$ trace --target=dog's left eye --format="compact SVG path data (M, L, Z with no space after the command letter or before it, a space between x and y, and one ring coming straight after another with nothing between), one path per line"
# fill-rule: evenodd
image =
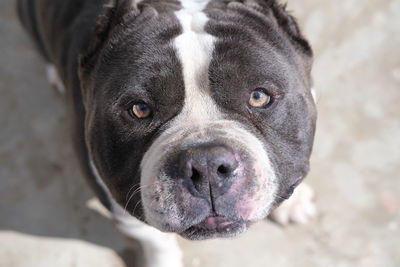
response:
M251 93L250 98L248 102L252 107L262 108L267 106L272 100L272 97L260 89L256 89Z
M129 114L133 117L140 118L138 119L143 119L148 117L152 114L151 109L147 104L143 103L137 103L136 105L135 103L129 111Z

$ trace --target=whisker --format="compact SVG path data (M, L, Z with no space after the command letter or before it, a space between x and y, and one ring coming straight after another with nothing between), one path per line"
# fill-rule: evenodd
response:
M140 188L140 182L138 183L133 185L129 190L126 195L126 201L128 198L129 194L134 187L139 186Z
M153 184L140 186L135 190L132 193L126 203L124 209L124 215L126 214L128 205L132 199L135 195L135 194L139 193L141 189L154 185L154 182Z
M139 200L135 206L132 212L134 214L135 211L137 207L142 201L143 200Z

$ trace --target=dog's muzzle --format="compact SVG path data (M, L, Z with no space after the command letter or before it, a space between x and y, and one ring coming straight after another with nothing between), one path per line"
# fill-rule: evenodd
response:
M218 124L210 123L207 128L178 129L165 136L160 136L146 154L142 163L142 198L147 222L163 231L177 232L190 239L200 239L223 236L233 236L244 231L251 222L265 217L268 213L273 201L276 190L275 175L265 149L260 139L231 121Z

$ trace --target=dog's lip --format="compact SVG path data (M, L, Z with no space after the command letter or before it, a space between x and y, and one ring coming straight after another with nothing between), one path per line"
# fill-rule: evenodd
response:
M208 216L199 223L195 224L179 234L183 237L192 240L202 240L211 238L232 237L236 236L241 233L245 231L248 227L250 222L245 221L237 219L233 219L219 215L211 214Z
M204 220L197 224L192 227L194 227L207 230L221 230L228 227L236 222L223 216L215 215L208 215Z

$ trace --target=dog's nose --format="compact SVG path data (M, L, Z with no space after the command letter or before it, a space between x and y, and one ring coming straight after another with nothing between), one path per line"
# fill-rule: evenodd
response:
M204 197L212 199L216 199L217 197L226 193L232 183L233 178L237 175L238 163L234 152L228 147L220 145L203 145L188 149L180 155L180 167L181 177L188 181L189 189L194 189L196 193Z

